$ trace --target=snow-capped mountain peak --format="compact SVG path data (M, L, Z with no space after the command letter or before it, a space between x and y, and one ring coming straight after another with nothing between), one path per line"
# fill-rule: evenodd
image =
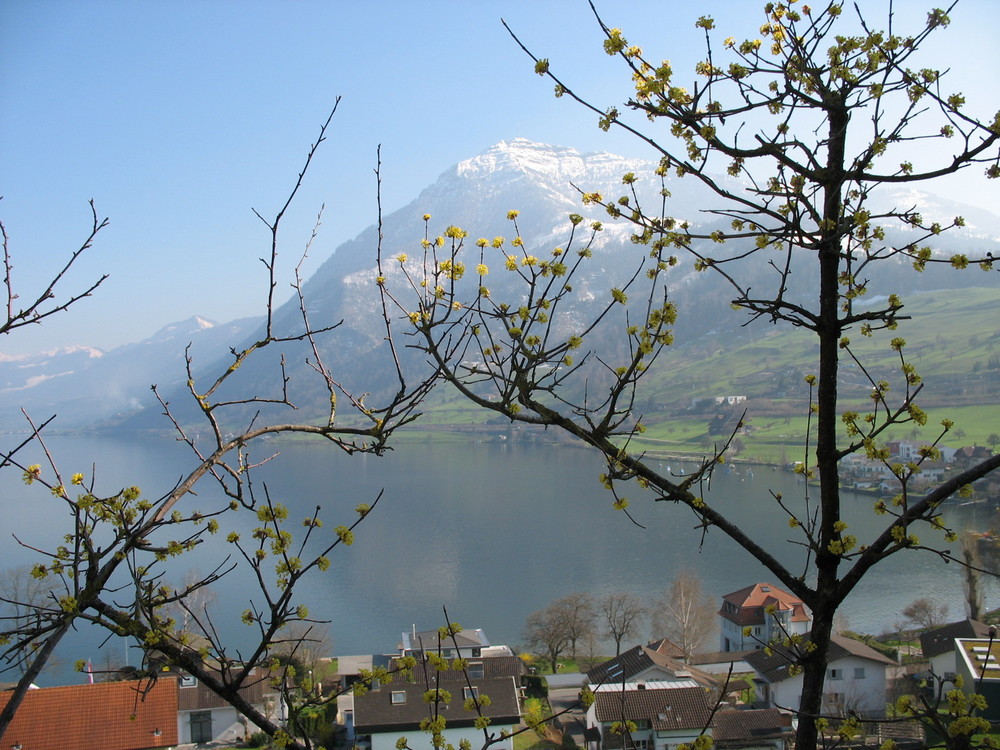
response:
M635 167L639 163L606 153L596 153L582 154L574 148L537 143L524 138L515 138L502 141L476 156L461 162L455 167L455 174L466 179L487 179L502 172L513 171L522 173L539 182L561 185L577 181L597 171L604 172L610 170L623 173Z
M176 322L163 327L147 340L149 342L158 342L164 340L168 340L180 336L188 336L193 333L216 327L215 323L199 316L193 316L183 321Z

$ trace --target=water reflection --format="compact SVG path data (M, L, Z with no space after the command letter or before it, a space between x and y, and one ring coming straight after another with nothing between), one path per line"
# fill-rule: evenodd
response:
M560 596L581 589L599 594L623 588L650 599L660 594L677 571L690 568L701 576L706 590L715 597L773 575L717 530L704 537L691 511L632 493L630 511L644 529L611 508L612 498L596 480L603 467L597 456L583 449L549 446L426 443L404 445L386 457L344 456L327 446L283 445L280 456L260 469L257 484L290 507L292 519L305 518L320 504L326 529L353 521L355 507L385 490L378 507L357 530L355 545L336 549L329 572L307 579L299 594L314 616L332 620L328 630L339 654L392 650L403 629L436 627L446 606L453 621L484 628L492 641L517 644L526 615ZM959 569L926 552L902 554L880 565L847 601L843 610L851 629L876 633L892 627L904 606L923 595L948 604L953 618L964 616ZM136 483L151 497L167 491L191 463L176 441L52 439L50 445L65 472L86 471L95 463L104 491ZM805 489L792 474L760 467L754 475L720 472L707 498L794 570L802 569L803 548L786 543L796 535L767 492L782 492L786 499L801 497ZM0 548L5 567L30 562L35 556L13 543L11 532L38 545L58 543L69 520L42 488L26 488L14 472L0 472L0 501L9 526ZM237 644L247 631L237 620L253 595L250 580L237 571L216 588L216 621L223 633ZM862 543L885 523L872 513L872 497L849 497L844 518ZM223 533L184 560L185 565L207 573L230 551ZM98 639L83 632L68 645L66 659L95 658ZM983 525L975 507L955 507L946 511L947 521L957 527ZM246 536L256 523L252 513L240 513L231 523ZM205 482L192 502L204 502L217 491ZM996 606L995 588L987 587L987 606Z

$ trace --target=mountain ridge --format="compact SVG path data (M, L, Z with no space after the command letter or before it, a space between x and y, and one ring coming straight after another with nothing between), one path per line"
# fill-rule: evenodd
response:
M626 171L638 175L640 198L657 197L660 186L653 162L598 152L583 154L570 147L550 146L516 138L502 141L446 169L411 202L383 217L381 241L385 272L391 285L402 283L402 268L388 260L403 252L418 256L425 230L437 235L450 223L464 227L473 236L512 236L516 233L507 212L518 209L517 231L539 256L564 243L569 233L568 213L578 213L605 226L594 247L595 256L577 285L594 299L628 276L636 258L628 222L612 222L602 207L581 205L579 190L598 191L610 197L628 192L621 179ZM229 347L241 347L260 338L261 318L220 324L194 316L165 326L141 342L121 346L94 359L87 368L62 368L58 389L39 381L32 387L13 388L0 360L0 393L40 396L31 404L73 414L72 421L82 426L111 419L113 424L133 424L127 410L150 405L149 384L157 382L173 403L187 402L184 346L192 340L196 375L220 374L231 362ZM375 283L377 234L374 224L339 246L302 286L312 324L319 327L343 323L322 356L347 387L378 393L394 386L390 370L372 360L386 335ZM726 324L734 338L746 335L737 322L726 317L729 290L712 274L697 273L684 261L667 275L670 292L689 319L677 341L694 340ZM233 395L268 392L281 388L277 358L284 354L301 418L319 417L325 408L315 385L302 385L315 376L306 360L311 354L306 346L288 342L256 354L235 379ZM722 224L722 219L704 211L712 196L700 182L669 177L671 213L704 228ZM942 251L972 244L995 248L1000 257L1000 217L970 208L968 226L938 237ZM921 208L930 218L948 220L963 208L933 194L910 190L890 192L881 203L922 201ZM273 318L278 335L290 335L302 326L296 297L276 309ZM966 284L936 270L914 277L915 286ZM499 297L516 292L500 272L489 278ZM768 268L745 267L753 283L766 283ZM810 295L809 278L796 278L796 294ZM582 320L591 301L582 294L575 303ZM6 421L12 414L0 408L0 417ZM75 378L80 387L75 390L68 384Z

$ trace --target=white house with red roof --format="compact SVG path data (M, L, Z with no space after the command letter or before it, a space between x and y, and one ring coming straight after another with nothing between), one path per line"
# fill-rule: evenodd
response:
M811 612L799 598L770 583L757 583L724 596L722 606L719 612L720 622L720 647L723 652L751 650L762 648L771 640L781 638L788 634L804 634L811 630Z

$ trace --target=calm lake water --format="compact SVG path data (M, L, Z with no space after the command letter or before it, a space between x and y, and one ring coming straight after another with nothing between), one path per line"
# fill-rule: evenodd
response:
M331 620L328 629L336 654L391 652L404 629L438 627L445 606L452 621L484 629L493 643L517 644L526 616L560 596L579 590L598 594L625 589L647 598L659 595L679 570L694 569L714 598L772 575L720 532L712 531L703 539L689 510L630 493L630 510L643 529L611 507L612 497L597 481L603 465L595 453L580 448L471 442L406 444L385 457L345 456L328 446L281 446L281 456L260 469L255 480L290 508L292 519L306 518L320 504L326 529L353 522L355 506L385 492L376 509L357 530L354 546L335 549L329 570L306 581L298 596L313 616ZM905 606L919 596L947 603L953 619L965 616L960 571L926 551L898 555L878 567L849 598L843 610L850 629L875 633L890 629ZM102 492L137 483L149 498L166 493L192 463L183 446L173 441L89 438L51 438L49 444L65 475L96 470ZM801 498L804 489L792 473L755 467L752 478L745 469L716 474L709 497L795 570L802 569L801 549L786 541L795 536L768 491ZM0 500L5 521L0 553L4 568L34 562L36 554L17 545L12 535L39 546L58 542L69 529L69 515L40 487L26 487L15 472L0 472ZM221 631L238 644L247 629L238 621L249 600L261 601L249 577L237 570L215 586L214 618ZM87 632L74 634L62 650L63 664L90 657L96 665L123 663L126 644L118 640L99 650L100 637ZM180 584L188 567L208 572L232 549L222 541L229 527L246 533L256 524L252 514L244 512L214 540L184 559L172 580ZM880 527L869 496L848 497L846 519L862 543ZM989 524L973 506L948 508L945 520L958 528ZM206 503L218 494L212 483L204 482L189 503ZM63 668L54 670L42 684L76 679ZM987 588L987 606L998 606L997 588ZM717 648L717 632L707 647Z

